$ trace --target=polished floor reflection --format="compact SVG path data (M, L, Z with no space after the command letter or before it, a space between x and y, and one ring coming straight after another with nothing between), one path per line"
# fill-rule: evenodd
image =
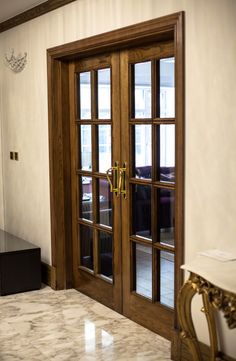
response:
M74 290L54 291L48 287L44 287L40 291L36 291L0 297L0 361L15 361L22 360L33 361L64 360L73 361L81 360L86 361L150 361L154 360L163 361L170 360L170 342L142 327L91 299Z

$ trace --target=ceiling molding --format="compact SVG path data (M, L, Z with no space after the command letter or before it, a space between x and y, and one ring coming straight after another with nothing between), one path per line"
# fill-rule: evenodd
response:
M47 13L58 8L74 1L76 0L49 0L45 2L24 12L9 19L1 23L0 24L0 33L10 29L14 27L24 23L30 20Z

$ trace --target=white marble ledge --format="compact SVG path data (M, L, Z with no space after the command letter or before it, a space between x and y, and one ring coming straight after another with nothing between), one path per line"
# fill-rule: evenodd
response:
M181 266L181 268L190 272L197 274L216 286L222 289L236 294L236 261L223 262L213 259L209 257L199 255L192 261L188 263Z

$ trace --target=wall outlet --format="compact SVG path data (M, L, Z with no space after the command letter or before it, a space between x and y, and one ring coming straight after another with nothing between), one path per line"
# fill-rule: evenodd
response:
M11 160L15 160L18 161L19 160L19 156L18 152L16 152L10 151L10 158Z

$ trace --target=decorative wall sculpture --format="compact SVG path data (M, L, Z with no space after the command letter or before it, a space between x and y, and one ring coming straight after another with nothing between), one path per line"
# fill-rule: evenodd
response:
M14 51L12 48L11 53L11 54L8 58L7 54L5 54L5 58L7 66L14 72L17 73L21 72L25 67L27 63L27 53L25 52L23 57L20 52L17 56L14 55Z

